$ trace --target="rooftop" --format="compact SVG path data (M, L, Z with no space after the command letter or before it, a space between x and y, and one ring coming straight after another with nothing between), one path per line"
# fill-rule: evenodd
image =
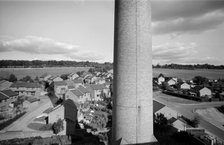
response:
M4 91L0 91L10 97L13 97L18 95L19 94L11 90L2 90Z
M40 88L41 87L40 84L36 83L20 82L15 82L17 83L13 83L11 86L11 88L17 88L21 87L30 88Z
M83 94L83 93L77 89L75 90L71 90L72 93L79 97L84 95Z
M64 81L56 81L58 82L54 82L54 85L59 86L66 86L68 84Z

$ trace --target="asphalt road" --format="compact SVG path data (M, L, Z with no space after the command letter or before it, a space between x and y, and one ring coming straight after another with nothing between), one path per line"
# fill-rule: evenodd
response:
M219 106L224 105L224 102L207 102L201 103L195 102L184 104L178 102L182 102L179 100L180 101L175 101L172 99L170 99L169 101L169 97L173 98L173 96L167 95L159 92L155 92L157 93L154 93L154 100L155 100L167 106L172 109L177 111L177 112L190 119L193 119L194 117L198 117L200 122L199 125L199 127L203 128L210 133L216 136L224 141L224 127L220 127L220 128L216 126L201 116L197 116L199 115L194 111L197 109L203 109L208 108L215 107ZM163 99L166 98L168 99ZM178 97L177 99L179 99ZM172 100L172 103L171 101Z
M27 125L29 125L29 123L44 111L48 108L53 106L52 105L51 101L47 98L43 99L41 99L40 103L36 106L30 109L29 109L27 113L12 124L4 129L2 130L5 131L36 131L27 127Z

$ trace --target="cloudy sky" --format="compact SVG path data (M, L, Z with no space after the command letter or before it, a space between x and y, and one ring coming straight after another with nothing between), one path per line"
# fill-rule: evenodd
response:
M102 62L106 61L113 62L113 56L114 0L73 0L69 1L39 0L23 1L19 0L7 1L0 0L0 59L20 59L31 60L35 59L48 60L86 60ZM206 0L158 0L152 2L152 6L153 56L153 63L156 64L174 63L189 64L204 63L217 64L224 64L224 1Z

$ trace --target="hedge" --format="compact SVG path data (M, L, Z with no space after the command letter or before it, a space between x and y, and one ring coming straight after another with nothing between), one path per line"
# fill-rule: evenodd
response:
M8 120L0 124L0 130L1 130L8 126L24 115L26 112L24 112L20 114L11 119Z

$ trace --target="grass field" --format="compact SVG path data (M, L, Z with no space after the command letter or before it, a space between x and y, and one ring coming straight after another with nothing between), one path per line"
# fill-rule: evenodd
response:
M38 77L45 73L49 74L53 76L54 76L71 73L75 73L79 71L88 71L90 67L50 67L46 68L0 68L0 77L3 78L7 78L10 74L14 74L18 79L20 79L28 75L32 77L34 79L37 75Z

